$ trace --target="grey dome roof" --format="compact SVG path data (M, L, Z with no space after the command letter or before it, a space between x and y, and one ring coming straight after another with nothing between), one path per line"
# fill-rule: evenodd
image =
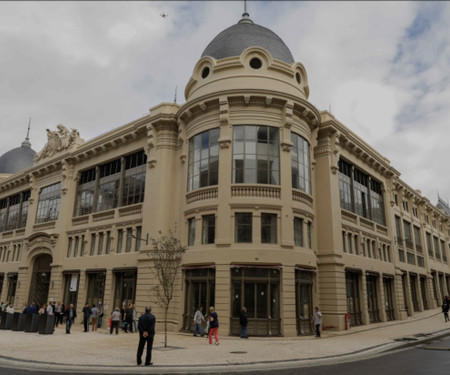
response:
M240 56L243 51L248 47L257 46L266 49L271 55L274 58L290 64L294 64L294 59L289 49L283 41L272 31L262 26L255 24L248 18L248 14L244 13L242 19L236 24L226 29L219 34L211 41L203 52L202 56L209 56L218 60L221 59L234 56Z
M27 138L20 147L15 148L7 152L0 157L0 173L13 174L25 169L31 167L33 163L33 159L36 152L31 149L31 144Z

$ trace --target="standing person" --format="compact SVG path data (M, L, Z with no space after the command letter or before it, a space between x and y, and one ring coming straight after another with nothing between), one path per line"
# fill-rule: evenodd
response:
M195 330L193 336L197 337L197 332L199 332L202 338L204 335L204 333L201 326L203 320L204 322L205 320L205 319L202 312L202 306L199 306L196 312L195 313L193 320L196 325Z
M97 326L99 328L101 328L102 324L102 319L104 315L104 312L103 307L101 302L98 302L98 303L97 307L99 312L99 316Z
M5 309L5 311L9 314L14 314L14 309L13 305L8 303L8 304Z
M125 318L126 320L126 306L125 302L124 302L120 311L121 315L122 327L121 327L124 332L127 332L126 327L127 324Z
M92 331L97 331L97 326L99 311L97 307L93 303L91 310L91 317Z
M73 304L70 304L68 308L64 310L64 315L66 318L66 334L70 334L71 327L77 315L76 316L76 311Z
M52 301L50 301L46 309L46 311L47 315L48 315L52 316L54 312L51 302Z
M315 337L321 337L320 332L320 326L322 323L322 314L319 310L319 307L315 306L315 311L311 320L311 322L313 322L315 326L316 333Z
M82 332L89 332L89 319L91 315L92 311L87 302L86 303L83 309L82 308L83 315L84 331Z
M212 305L209 309L210 312L209 317L210 326L209 331L209 344L212 344L212 336L214 333L215 341L215 345L219 345L218 328L219 327L218 316L216 312L215 311L213 306Z
M66 310L67 309L65 304L63 302L61 305L61 310L59 324L63 325L64 314Z
M444 301L442 305L442 311L444 315L445 322L449 321L449 316L448 314L450 306L449 305L449 301L447 296L445 296Z
M138 322L137 313L135 306L135 304L133 304L132 307L132 314L134 331L137 332L138 332L137 323Z
M133 310L131 302L126 309L125 315L125 319L126 323L125 332L128 332L133 333Z
M142 364L142 356L144 347L147 342L147 348L145 362L145 366L149 366L153 364L151 361L153 343L155 331L155 324L156 320L154 315L151 312L151 307L147 306L145 309L145 313L140 317L138 322L139 338L139 342L137 354L137 364L138 366Z
M55 309L55 325L57 328L60 322L62 311L62 307L60 302L57 302Z
M117 306L114 311L111 314L111 323L110 334L112 334L114 327L117 335L118 333L119 323L121 318L121 314L119 309Z
M247 311L246 307L243 307L241 311L240 318L240 338L248 339L247 330L248 320L247 315Z

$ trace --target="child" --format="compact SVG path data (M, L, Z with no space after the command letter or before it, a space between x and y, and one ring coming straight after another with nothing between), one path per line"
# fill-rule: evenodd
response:
M320 334L320 326L322 323L322 314L319 310L319 307L315 306L315 311L311 320L311 322L314 322L316 332L316 336L314 337L321 337Z

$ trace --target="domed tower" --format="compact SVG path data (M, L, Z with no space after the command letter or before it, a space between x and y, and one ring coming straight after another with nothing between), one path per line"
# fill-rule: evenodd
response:
M0 174L13 174L21 171L32 166L34 156L36 153L31 147L31 143L29 140L29 127L28 129L27 136L22 143L20 147L15 148L7 152L0 157Z
M180 159L184 161L183 176L188 185L179 187L185 197L181 220L185 224L188 249L183 259L185 287L184 302L184 329L190 329L195 308L214 305L219 316L222 334L239 335L239 315L242 308L247 307L249 321L248 334L264 336L310 333L309 315L312 311L312 293L317 263L311 239L314 221L311 154L320 117L316 108L307 101L309 93L307 74L302 64L295 61L288 47L274 32L253 22L246 11L239 22L220 33L211 41L202 54L185 89L186 102L178 111L179 138L183 141ZM305 320L295 318L301 315L296 307L301 305L305 314Z

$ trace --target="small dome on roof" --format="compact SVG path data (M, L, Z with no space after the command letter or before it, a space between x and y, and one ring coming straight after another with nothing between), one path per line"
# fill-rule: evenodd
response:
M291 65L295 62L293 57L289 49L279 36L270 30L262 26L256 24L248 17L248 13L244 13L242 19L236 24L226 29L216 36L209 44L203 52L202 57L206 56L210 56L218 60L229 57L236 56L240 56L243 51L249 47L257 46L266 49L274 59L280 60Z
M32 166L34 157L36 153L35 151L31 149L31 144L28 137L22 142L20 147L15 148L7 152L0 157L0 173L9 174L13 174L21 171Z

